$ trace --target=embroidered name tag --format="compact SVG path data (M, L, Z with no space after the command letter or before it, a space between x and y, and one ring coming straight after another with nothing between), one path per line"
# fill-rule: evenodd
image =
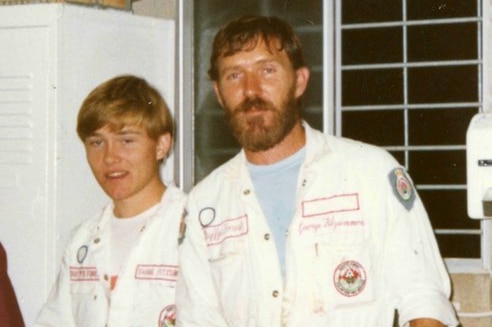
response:
M339 212L356 211L360 209L359 200L359 195L356 193L352 194L344 194L336 195L329 197L325 198L321 198L305 201L302 204L302 214L303 218L309 218Z
M97 281L99 280L99 276L96 267L70 267L70 280L74 282L91 281Z
M208 246L216 245L221 243L225 240L231 238L239 237L248 233L248 218L246 214L237 218L226 220L219 224L215 225L210 225L203 228L207 245Z
M170 265L137 265L135 272L135 279L150 280L157 280L176 281L178 276L179 271L178 266Z

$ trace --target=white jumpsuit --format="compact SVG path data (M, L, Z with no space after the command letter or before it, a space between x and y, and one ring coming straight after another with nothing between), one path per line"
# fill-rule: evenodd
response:
M434 318L449 326L458 325L450 300L450 281L441 257L425 210L406 173L385 150L362 143L325 135L304 124L306 132L306 156L299 175L294 214L287 233L285 283L281 275L274 241L255 194L246 166L243 152L214 171L190 192L187 203L186 230L183 241L179 248L181 272L177 287L177 326L208 326L275 327L280 326L369 327L391 327L396 309L402 326L412 319L423 317Z
M83 223L75 229L65 250L57 281L52 290L34 325L36 327L158 327L174 326L175 314L175 288L178 272L177 248L180 222L184 207L185 195L174 186L168 186L157 211L142 230L137 246L133 248L126 260L118 277L118 281L113 291L109 292L108 276L110 272L109 221L113 207L110 203L101 214Z

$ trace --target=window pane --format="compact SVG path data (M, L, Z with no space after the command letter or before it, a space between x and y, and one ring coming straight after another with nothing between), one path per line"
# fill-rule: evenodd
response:
M405 166L405 153L402 151L389 151L392 156L397 160L400 165Z
M440 229L480 229L480 221L468 218L467 211L467 195L466 190L419 190L419 194L428 212L433 228Z
M408 60L411 62L428 61L460 60L473 59L477 59L477 23L463 23L461 24L449 24L431 25L409 26L407 31L408 35Z
M409 136L409 145L466 145L466 133L469 123L474 115L478 112L478 108L454 108L452 109L421 109L409 110L408 116L409 122L409 128L412 132Z
M232 157L239 149L237 143L231 134L229 129L225 121L225 116L221 109L210 105L209 109L196 114L195 120L201 122L195 126L195 177L199 180L206 176L209 172ZM216 99L209 98L211 101Z
M376 111L347 111L342 113L342 126L343 136L359 140L363 140L366 142L381 146L402 144L404 140L404 127L403 112L394 110Z
M403 44L402 39L402 27L393 27L389 28L357 29L344 30L342 38L342 65L378 63L389 63L400 62L403 60L402 49Z
M256 0L259 4L259 11L268 11L273 15L281 16L284 19L288 21L295 26L309 24L307 25L317 26L322 25L323 19L322 0L287 0L289 1L281 0ZM250 0L246 1L235 1L234 4L239 3L252 1ZM231 1L227 0L227 5L231 6Z
M322 106L323 100L323 76L322 72L318 71L311 71L309 81L310 79L309 85L304 94L302 100L302 116L310 125L310 126L319 130L323 130L323 110Z
M403 101L403 81L401 69L381 69L379 70L368 70L346 71L342 72L342 105L345 106L385 104L401 104Z
M481 244L480 235L440 235L436 235L436 236L442 256L448 258L466 258L470 259L475 258L477 259L481 257Z
M412 151L409 155L409 169L415 184L466 184L466 151L436 151Z
M296 32L300 39L303 47L304 57L305 61L306 61L312 70L314 68L317 66L322 66L323 59L322 54L322 47L323 41L322 26L320 25L313 27L309 25L304 28L299 28Z
M420 68L409 68L408 75L409 101L411 104L424 103L429 103L470 102L474 102L478 100L478 68L475 64L465 66L428 67Z
M203 31L208 28L220 26L226 21L240 15L248 13L254 13L259 11L260 1L235 1L233 6L230 0L199 0L201 1L194 0L194 16L195 31Z
M302 101L304 107L320 107L318 108L321 112L321 106L323 98L323 77L322 72L315 71L311 71L309 79L309 86L306 90L303 96Z
M463 0L459 1L455 0L426 0L424 1L407 1L407 16L409 20L418 20L436 18L445 18L468 17L473 17L477 16L477 1L473 0Z
M209 156L214 154L208 149L216 149L239 148L238 144L232 136L225 120L225 115L221 112L217 114L210 114L210 113L198 115L197 118L201 120L203 123L196 126L196 132L200 134L196 138L196 144L199 152Z
M402 19L402 11L401 0L344 0L341 1L342 7L342 23L345 24L361 23L366 22L374 22L397 21Z

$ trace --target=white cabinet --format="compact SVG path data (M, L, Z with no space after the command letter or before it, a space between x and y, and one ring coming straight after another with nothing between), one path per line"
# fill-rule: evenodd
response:
M96 184L86 163L83 147L75 132L76 115L83 99L96 85L113 76L130 73L144 77L161 91L171 108L174 104L174 21L136 16L124 11L63 4L37 4L31 5L0 6L0 240L8 252L9 270L27 326L31 326L56 276L62 251L71 229L77 224L95 214L108 200ZM164 173L167 179L172 175L172 168L170 164Z

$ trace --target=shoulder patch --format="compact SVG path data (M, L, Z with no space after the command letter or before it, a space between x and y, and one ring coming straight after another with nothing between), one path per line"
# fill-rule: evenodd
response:
M404 169L400 168L396 168L390 172L389 177L390 183L392 187L393 192L402 205L404 206L407 211L411 210L416 196L414 188L411 182L409 177Z
M185 209L184 209L182 214L179 228L178 245L181 245L183 242L185 238L186 230L187 226L186 225L186 218L188 214L187 210Z

